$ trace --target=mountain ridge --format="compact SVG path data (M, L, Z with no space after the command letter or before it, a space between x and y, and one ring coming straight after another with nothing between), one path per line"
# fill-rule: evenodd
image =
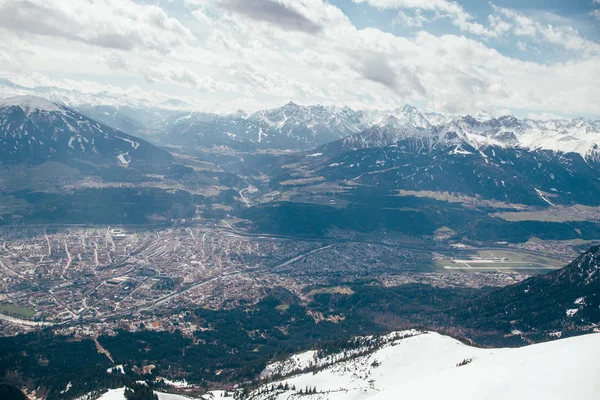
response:
M4 164L15 164L24 162L30 164L40 164L47 161L57 161L69 164L74 162L86 164L92 163L107 166L120 166L125 167L136 166L155 167L159 169L167 168L171 160L169 153L139 138L109 127L89 118L66 106L34 96L18 96L0 100L0 161Z
M574 152L594 161L600 160L600 121L582 117L542 120L519 118L509 115L495 117L463 115L448 115L430 111L423 111L409 104L389 110L357 110L346 106L302 105L290 102L282 106L248 113L240 110L229 113L183 111L192 107L186 104L174 108L171 103L164 110L137 102L136 105L102 105L100 101L91 102L90 94L80 98L49 90L35 91L5 80L0 83L4 93L33 93L39 96L65 100L60 102L114 128L123 129L128 133L154 138L165 144L174 144L189 147L233 146L242 149L269 148L287 150L306 150L377 127L383 127L403 131L412 130L411 137L437 138L438 143L447 133L477 148L483 148L491 145L526 148L530 150L549 150L567 153ZM372 146L380 146L376 141Z

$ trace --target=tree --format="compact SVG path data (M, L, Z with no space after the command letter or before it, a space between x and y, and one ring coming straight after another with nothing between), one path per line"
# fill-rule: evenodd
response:
M158 396L156 395L150 387L145 384L134 383L131 387L127 387L124 394L127 400L158 400Z

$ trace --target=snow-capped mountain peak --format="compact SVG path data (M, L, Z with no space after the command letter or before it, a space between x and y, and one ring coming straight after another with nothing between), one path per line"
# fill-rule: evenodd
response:
M19 106L27 116L33 111L60 112L64 109L59 104L39 97L30 95L22 95L20 96L15 96L3 99L0 99L0 107Z

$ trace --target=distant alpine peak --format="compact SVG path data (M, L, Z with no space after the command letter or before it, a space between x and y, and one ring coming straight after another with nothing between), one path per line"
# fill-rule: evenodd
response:
M404 113L409 113L420 112L417 108L409 104L406 104L398 109Z
M366 129L345 139L344 143L350 147L379 147L392 145L394 140L415 139L437 146L443 145L454 146L460 142L481 149L490 146L527 148L533 150L548 150L567 153L578 153L587 160L600 161L600 125L593 121L582 117L568 119L544 121L529 119L519 119L510 115L501 116L496 118L484 118L469 115L445 119L443 115L422 112L412 106L405 106L389 112L380 112L373 120L373 125L386 129L376 130Z
M17 106L21 108L27 116L34 110L49 112L60 112L64 109L58 103L35 96L27 95L21 95L2 99L0 99L0 107L6 107Z

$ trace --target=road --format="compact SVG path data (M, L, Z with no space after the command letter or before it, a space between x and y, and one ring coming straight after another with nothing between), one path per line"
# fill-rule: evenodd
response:
M249 187L239 190L238 192L242 200L243 200L247 207L251 207L251 205L247 199L243 194L244 191L248 191L250 187L249 185Z
M278 269L294 263L299 260L313 254L334 246L337 243L333 243L328 245L317 248L301 254L290 259L280 264L273 267L270 268L272 269Z

